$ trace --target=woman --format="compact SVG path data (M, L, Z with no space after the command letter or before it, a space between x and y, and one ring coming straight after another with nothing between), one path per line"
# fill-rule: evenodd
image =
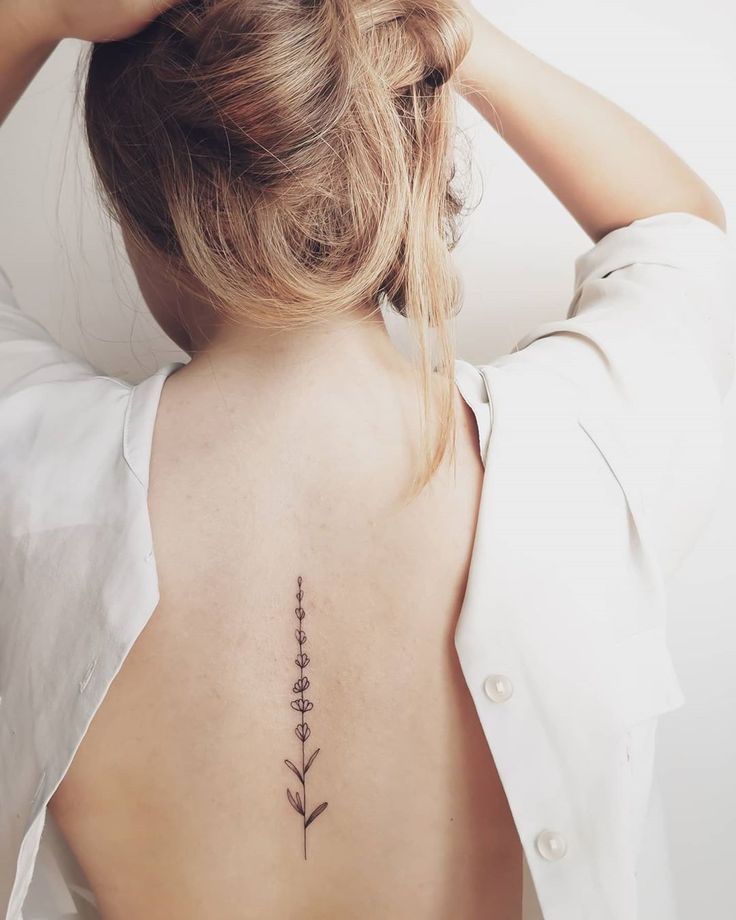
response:
M664 578L689 549L712 505L721 454L721 404L733 376L733 255L716 194L664 143L620 108L520 47L468 4L283 0L192 0L174 5L148 0L0 0L1 96L5 115L61 37L93 41L85 94L85 125L101 189L122 230L143 294L162 329L190 355L132 387L66 352L17 305L9 280L0 289L0 408L2 734L0 914L20 919L48 811L77 863L64 872L77 914L115 920L307 918L626 920L673 916L651 766L657 717L684 702L664 637ZM574 296L564 320L542 324L506 355L478 368L454 356L451 331L460 291L449 260L462 203L452 185L453 92L461 91L550 188L594 242L576 261ZM391 344L379 308L385 303L406 315L417 347L407 359Z

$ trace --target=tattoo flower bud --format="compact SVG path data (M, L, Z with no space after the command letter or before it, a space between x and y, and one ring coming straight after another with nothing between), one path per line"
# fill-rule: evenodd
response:
M302 645L307 641L306 633L300 629L296 629L295 632L295 636L300 645Z
M313 704L310 700L303 698L299 698L301 699L292 700L291 703L292 708L303 713L309 711L313 708Z
M296 656L295 662L300 668L304 668L308 665L310 660L308 656L304 653L301 653Z
M296 681L293 687L293 693L300 693L306 690L309 686L309 679L305 676L296 680Z
M296 726L295 732L300 741L305 742L311 733L311 728L310 730L308 723L303 722Z
M301 607L297 607L296 609L295 607L295 613L299 620L303 619L305 615L305 611Z

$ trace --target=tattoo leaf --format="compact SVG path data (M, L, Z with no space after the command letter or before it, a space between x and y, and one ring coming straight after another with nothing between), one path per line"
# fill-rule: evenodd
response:
M327 807L328 803L324 802L318 806L314 810L311 814L307 820L305 824L305 828L309 826Z
M304 814L303 808L295 801L294 797L289 789L287 789L287 796L290 803L299 814ZM299 796L297 792L297 799L299 799Z
M285 763L296 775L303 784L304 781L302 775L298 768L289 760L285 759ZM305 770L306 773L306 767Z
M303 815L305 814L300 795L301 794L297 791L295 795L297 803L298 804L300 813Z
M307 762L304 767L304 774L306 774L309 768L316 757L320 750L318 747L312 754Z

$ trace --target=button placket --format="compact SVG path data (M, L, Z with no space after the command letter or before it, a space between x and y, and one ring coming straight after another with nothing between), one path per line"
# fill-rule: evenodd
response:
M535 839L535 844L537 851L545 860L554 861L562 859L567 854L567 842L564 836L558 832L550 829L544 829L538 833ZM488 674L483 683L483 690L488 699L496 703L505 702L513 696L513 683L506 674Z

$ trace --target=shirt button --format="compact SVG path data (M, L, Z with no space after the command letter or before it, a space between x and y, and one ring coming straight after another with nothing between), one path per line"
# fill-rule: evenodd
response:
M492 674L487 677L484 682L484 690L487 696L495 702L502 702L507 700L512 696L513 690L513 686L509 678L504 675L498 674Z
M550 830L542 830L536 838L536 847L540 854L546 859L552 861L560 859L566 854L567 846L565 839L561 834Z

